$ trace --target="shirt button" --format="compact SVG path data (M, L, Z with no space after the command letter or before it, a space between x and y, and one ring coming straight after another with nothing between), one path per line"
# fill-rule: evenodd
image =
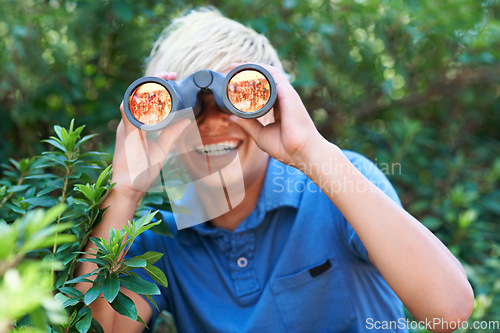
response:
M237 264L240 268L244 268L248 265L248 261L245 257L241 257L237 259Z

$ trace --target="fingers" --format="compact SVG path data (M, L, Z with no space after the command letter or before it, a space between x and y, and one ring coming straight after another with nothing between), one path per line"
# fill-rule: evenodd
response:
M314 127L312 120L307 111L299 95L290 83L281 70L271 66L262 64L262 66L268 70L275 80L277 92L277 99L275 105L275 118L277 122L282 121L285 126L289 126L295 124L301 124L302 128L310 128Z
M184 119L164 129L159 136L157 140L160 148L164 151L165 155L168 155L174 143L180 136L183 132L191 123L191 119Z
M271 66L263 64L258 64L268 70L273 77L275 81L277 88L277 96L278 100L282 100L282 99L291 97L300 99L300 98L286 77L283 71Z
M254 141L258 142L258 139L264 127L257 119L248 119L240 118L236 115L232 115L229 117L230 121L231 121L237 124L245 130L254 140Z
M169 80L172 81L177 79L177 74L174 72L160 72L160 73L153 75L165 80Z

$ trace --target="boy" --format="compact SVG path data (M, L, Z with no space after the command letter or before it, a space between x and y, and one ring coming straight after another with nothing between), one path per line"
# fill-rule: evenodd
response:
M258 120L238 118L221 112L211 95L203 95L203 109L196 121L204 146L230 142L237 150L242 169L245 192L243 202L225 214L188 229L176 230L171 213L161 213L174 232L173 239L149 233L138 239L129 254L137 255L147 251L164 252L164 257L156 265L166 273L170 285L155 300L160 308L172 312L180 332L315 332L406 331L401 301L418 320L437 323L428 327L434 331L447 331L457 322L467 320L472 312L473 294L462 266L437 238L403 209L393 188L383 174L368 160L356 153L345 151L321 137L296 92L284 76L277 54L266 38L212 10L197 10L174 21L156 43L145 74L156 75L169 80L180 80L203 68L226 74L235 63L260 63L272 74L277 86L277 102L273 112ZM135 190L128 172L135 167L125 156L125 139L136 130L122 114L122 120L117 131L112 182L117 183L102 206L109 207L102 222L94 231L94 237L107 237L110 226L119 229L132 218L143 193ZM104 300L92 303L93 314L107 332L141 332L144 326L115 313ZM135 302L140 316L147 322L156 318L158 312L147 300L129 291L123 290ZM162 138L159 150L168 151L187 126L187 122L180 122L168 129L168 136ZM83 263L79 269L82 274L92 270L92 263Z

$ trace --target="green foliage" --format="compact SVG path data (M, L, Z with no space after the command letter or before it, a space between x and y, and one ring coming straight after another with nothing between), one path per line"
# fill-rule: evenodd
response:
M39 156L16 161L11 159L9 164L4 165L3 177L0 181L0 281L0 332L7 332L11 329L45 332L49 330L56 332L102 332L100 324L94 319L88 306L99 297L104 297L117 312L143 323L132 301L118 290L121 286L152 299L151 295L159 294L158 286L152 282L144 281L132 270L142 268L156 281L166 286L167 282L164 274L152 264L161 259L162 253L148 252L140 256L124 260L125 255L138 235L151 228L159 226L163 221L151 222L156 213L145 214L119 231L111 229L109 240L90 237L93 228L99 224L105 209L101 209L101 204L113 186L110 182L111 166L104 167L101 153L82 149L94 135L81 136L85 126L75 127L72 120L68 128L54 126L55 135L44 141L52 146L51 150L43 152ZM74 277L77 262L94 262L98 269L86 275ZM73 285L82 281L90 282L93 286L84 294ZM97 246L95 253L82 253L89 239Z
M93 330L99 330L97 323L92 321L92 316L88 306L102 295L116 312L145 324L138 315L135 305L131 299L120 291L120 285L136 293L145 295L155 304L150 295L160 295L159 287L152 282L144 281L133 269L142 268L154 279L163 285L167 286L166 276L160 271L159 280L157 275L152 273L153 269L158 270L153 264L162 257L162 253L150 252L125 260L123 259L136 237L145 231L161 223L161 221L151 222L156 212L154 213L146 214L137 220L129 223L124 229L118 232L111 227L109 241L103 238L90 238L96 247L96 252L85 253L86 257L78 259L77 262L91 262L96 264L97 268L92 272L64 282L55 297L59 301L66 306L67 311L79 314L72 317L67 327L71 328L74 326L78 332L86 332L93 326ZM84 295L78 290L68 286L80 282L92 282L92 286Z
M499 313L500 237L498 222L500 215L500 62L500 2L496 0L414 0L256 1L210 1L225 14L267 35L284 61L285 68L322 134L340 147L359 151L374 160L396 186L405 207L443 240L465 266L476 295L474 320L499 320L495 316ZM32 209L53 207L61 201L69 205L59 223L82 214L95 224L99 219L99 186L92 188L91 166L99 168L103 165L89 161L97 155L75 157L69 154L75 147L61 145L63 132L38 145L39 136L48 137L48 129L56 123L67 123L75 117L101 136L101 151L110 151L119 117L118 106L129 83L142 75L143 64L155 39L172 16L188 7L181 1L40 1L20 0L3 2L0 14L0 107L3 120L0 124L0 160L15 157L3 172L0 188L0 213L9 224ZM54 150L38 159L20 159L43 152L48 145ZM64 261L65 245L56 245L57 259ZM156 206L164 203L161 197L151 196L149 200ZM82 224L75 228L79 240L85 233ZM207 1L195 0L189 6L205 5ZM88 159L85 163L76 163L82 158ZM84 312L77 318L87 318Z
M8 224L4 221L0 221L0 242L2 246L0 252L0 297L2 301L0 305L0 333L8 330L10 324L15 320L19 320L28 313L32 324L32 329L36 331L45 332L49 320L55 324L65 324L67 317L62 305L55 301L52 294L53 288L53 271L63 269L62 263L56 260L42 260L32 254L55 244L63 244L76 241L76 236L71 234L57 235L72 227L72 223L62 223L58 225L54 223L67 207L63 205L58 205L46 211L39 209L29 211L24 216L17 218L13 223Z

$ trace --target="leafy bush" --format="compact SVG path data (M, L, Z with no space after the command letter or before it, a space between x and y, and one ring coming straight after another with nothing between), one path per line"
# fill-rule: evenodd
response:
M454 253L465 266L476 296L473 320L498 320L500 285L497 278L500 274L500 235L498 224L500 213L499 147L500 129L500 2L496 0L468 0L414 1L360 0L312 1L280 0L258 1L211 1L225 14L266 34L277 49L294 84L322 134L341 147L364 153L377 163L395 185L406 209L433 231ZM98 2L53 0L44 2L21 0L4 2L0 14L0 70L3 74L0 86L0 107L3 120L0 124L0 161L14 156L17 160L3 174L2 201L9 197L0 209L6 221L13 222L30 204L48 208L57 204L53 193L62 198L63 178L38 178L45 184L51 181L60 188L48 195L34 196L25 185L34 183L35 179L17 182L36 170L40 160L19 159L41 153L47 143L38 143L40 137L47 137L52 126L75 117L100 136L100 145L94 144L94 150L111 151L119 115L117 107L128 84L142 75L143 63L154 41L170 18L188 7L183 1L158 2L129 0ZM84 196L68 183L70 193L64 201L72 211L71 196ZM207 1L193 0L188 6L206 5ZM90 176L80 184L91 183Z
M121 286L147 297L159 293L158 285L143 280L131 270L138 268L144 269L157 282L166 286L167 282L163 273L153 265L163 254L155 252L148 252L142 255L124 260L125 255L136 237L143 232L161 223L161 221L151 222L155 213L146 214L119 231L111 229L109 239L90 238L98 251L89 258L80 258L94 227L101 221L104 210L100 206L113 185L109 182L111 167L104 168L98 152L82 150L83 144L94 135L80 136L84 126L75 128L73 120L68 129L58 126L53 127L56 135L44 141L52 146L53 150L43 152L40 156L19 161L11 160L9 165L5 165L4 177L0 182L0 244L0 300L0 332L6 332L13 328L44 332L50 329L56 332L72 332L103 331L98 322L94 319L88 306L99 297L104 297L118 313L142 322L132 300L118 290ZM74 276L76 264L84 261L98 264L95 271L78 277ZM84 294L73 287L74 282L92 282L92 287ZM92 177L97 175L97 180L91 184Z

